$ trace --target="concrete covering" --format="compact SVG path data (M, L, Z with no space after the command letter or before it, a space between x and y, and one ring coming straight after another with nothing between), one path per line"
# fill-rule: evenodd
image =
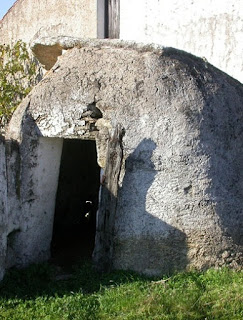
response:
M243 46L243 2L240 0L229 0L225 1L219 0L172 0L168 1L160 0L122 0L120 3L120 38L124 40L135 40L141 42L149 43L153 42L187 51L197 56L206 58L210 63L242 82L243 82L243 62L242 58Z
M242 226L243 166L243 88L241 84L218 70L203 60L175 49L140 45L115 41L82 41L59 58L57 62L45 77L19 106L10 123L6 137L8 149L8 196L7 200L8 230L0 249L2 256L0 267L2 271L11 265L24 266L30 263L46 260L49 256L55 207L55 196L57 188L63 138L96 140L99 164L107 172L107 167L117 155L109 145L116 143L111 138L116 128L122 128L120 147L121 165L117 177L117 191L113 192L108 183L114 176L107 176L102 179L101 199L105 192L113 206L110 211L103 208L107 203L100 201L100 207L97 214L96 241L93 258L98 268L132 269L142 273L152 275L193 268L202 269L227 265L234 268L242 268L243 230ZM108 236L111 249L105 263L100 258L108 254L101 240ZM11 242L11 252L4 254L7 241Z
M36 34L40 34L43 36L70 36L88 38L96 38L98 33L97 26L97 19L102 19L102 12L98 16L97 1L95 0L18 0L0 22L0 43L5 43L7 44L14 43L19 40L29 43ZM102 27L99 22L99 35L102 35L101 29ZM99 10L102 11L102 8L99 4Z

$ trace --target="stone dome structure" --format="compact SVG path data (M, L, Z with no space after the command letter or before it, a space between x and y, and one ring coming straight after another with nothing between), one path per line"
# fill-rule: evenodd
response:
M1 162L8 164L0 168L3 173L0 191L3 199L1 203L4 213L0 221L2 242L0 247L2 272L12 265L22 266L50 258L54 230L60 228L63 237L70 234L65 225L70 229L78 214L71 215L78 208L77 199L96 202L97 215L93 220L94 232L87 228L95 241L93 255L94 262L99 269L129 269L151 275L193 268L201 269L226 265L237 268L242 268L243 163L243 88L241 84L201 59L176 49L141 45L116 41L92 41L81 41L62 55L46 76L32 91L19 106L11 120L5 140L7 159L3 150L5 145L1 142ZM98 182L101 168L101 188ZM82 247L85 243L80 241L78 245Z

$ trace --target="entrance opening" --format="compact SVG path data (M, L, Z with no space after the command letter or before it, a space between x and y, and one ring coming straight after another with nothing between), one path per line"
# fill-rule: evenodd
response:
M52 245L51 250L53 263L57 264L63 267L71 267L83 260L91 258L94 247L96 224L96 213L98 206L99 183L100 169L97 163L97 154L95 141L71 139L64 139L60 168L58 187L57 191L55 213L53 229Z

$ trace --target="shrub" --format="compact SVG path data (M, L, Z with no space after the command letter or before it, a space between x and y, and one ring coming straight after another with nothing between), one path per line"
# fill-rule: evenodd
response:
M18 105L21 101L30 91L34 85L39 81L37 76L39 69L37 62L34 57L29 54L26 44L22 41L18 41L13 46L2 44L4 45L0 45L0 130L4 128L9 121L13 113Z

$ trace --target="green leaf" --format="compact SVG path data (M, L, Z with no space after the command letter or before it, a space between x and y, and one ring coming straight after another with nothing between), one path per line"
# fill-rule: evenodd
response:
M0 45L0 128L7 124L18 105L25 96L30 92L32 88L36 83L37 72L38 72L37 64L33 57L30 56L25 43L19 40L12 47L8 45Z

